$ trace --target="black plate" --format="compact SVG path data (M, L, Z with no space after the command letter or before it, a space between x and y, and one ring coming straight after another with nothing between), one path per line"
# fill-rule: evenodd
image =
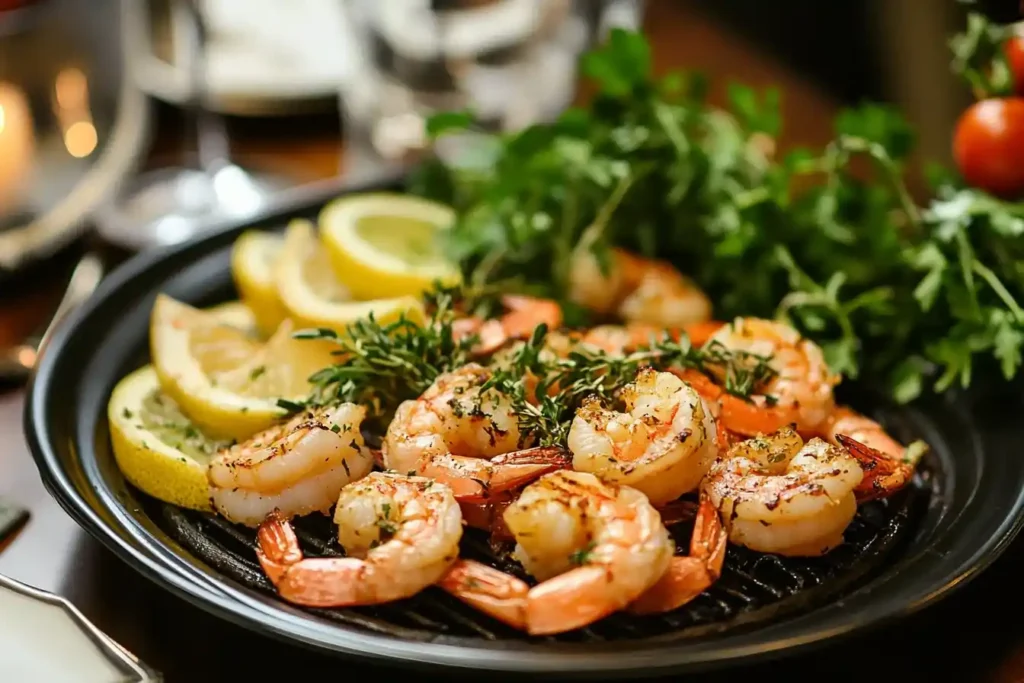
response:
M838 577L827 573L826 563L784 564L789 576L805 571L816 587L760 601L799 609L735 609L712 618L710 627L695 618L658 621L655 629L630 617L617 617L575 636L549 639L527 638L496 627L462 629L468 617L456 607L432 598L375 611L306 611L283 603L245 571L253 559L231 528L199 515L181 514L145 497L125 483L110 450L105 412L110 391L120 378L146 361L149 312L158 291L196 305L210 305L234 296L229 273L229 247L241 230L254 226L277 230L294 216L312 217L338 190L330 188L295 198L288 206L252 224L232 226L182 245L138 256L113 273L90 301L64 322L43 354L27 405L24 427L46 487L73 518L119 556L148 577L201 608L246 627L327 652L419 666L608 676L691 670L786 654L911 613L940 599L990 565L1021 528L1024 501L1024 462L1018 452L1024 429L1015 422L1022 409L1020 391L929 399L906 409L873 410L899 437L923 436L932 446L913 489L899 498L861 513L862 523L847 536L857 551L838 563ZM738 550L730 558L733 574L753 573ZM847 396L861 407L879 404L867 393ZM688 607L690 616L709 606ZM727 584L720 591L737 592Z

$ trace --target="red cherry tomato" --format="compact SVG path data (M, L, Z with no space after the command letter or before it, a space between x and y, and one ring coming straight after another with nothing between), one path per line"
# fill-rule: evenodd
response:
M1013 197L1024 194L1024 97L1007 98L982 100L974 104L964 112L957 123L953 145L953 152L959 171L969 184L1001 197Z
M1024 95L1024 35L1018 35L1009 39L1005 46L1007 60L1014 78L1015 92L1019 95Z

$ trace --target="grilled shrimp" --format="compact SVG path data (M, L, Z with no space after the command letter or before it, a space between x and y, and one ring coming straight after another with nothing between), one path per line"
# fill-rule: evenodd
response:
M713 464L701 488L722 516L731 542L759 551L794 556L814 556L823 554L842 543L844 531L857 511L857 490L865 473L855 455L815 437L805 444L794 429L786 427L771 435L747 440L732 446L726 455Z
M679 373L707 399L720 402L722 422L727 430L747 436L771 432L794 422L801 432L814 432L827 420L834 407L833 389L841 379L830 371L820 348L810 340L802 338L796 330L779 322L754 318L739 318L724 326L710 338L708 345L718 344L730 351L764 357L771 356L769 364L775 375L756 389L758 394L749 401L728 394L705 377L694 371Z
M367 475L373 467L373 456L365 445L359 429L367 410L349 402L336 407L301 413L284 424L277 425L219 453L211 460L207 472L213 507L230 521L256 527L274 510L284 517L300 516L317 511L326 513L335 502L342 487Z
M611 249L611 262L608 274L604 273L594 253L589 248L581 248L573 255L570 270L570 288L569 297L573 302L603 314L616 314L628 322L647 323L665 328L678 327L707 320L711 315L711 303L705 294L690 280L665 261L642 258L619 248Z
M451 486L460 502L483 502L500 492L519 486L543 474L567 465L566 459L559 448L537 448L518 450L522 440L517 417L508 398L496 391L481 391L481 387L491 376L490 371L477 364L471 364L440 376L418 399L402 402L387 430L383 444L384 466L390 470L430 477Z
M438 585L463 601L508 624L534 634L559 633L584 626L626 607L653 586L667 573L675 547L658 514L643 494L633 488L603 483L593 475L565 470L549 473L525 488L519 498L505 511L505 520L517 540L515 555L529 573L542 582L532 588L516 578L482 564L461 559Z
M529 338L538 325L544 324L551 330L559 328L563 320L563 313L558 303L552 300L519 295L504 295L501 300L503 305L508 310L501 318L485 320L475 317L461 318L454 323L453 332L458 337L476 333L479 337L479 342L474 349L475 354L486 355L492 353L506 344L509 340Z
M641 491L656 505L667 503L696 488L718 453L715 423L708 407L697 392L673 374L646 368L639 370L635 381L623 388L621 395L627 412L618 412L604 408L596 398L586 400L575 416L568 435L568 446L573 458L573 469L593 474L608 482L630 486Z
M678 328L667 328L663 326L644 323L632 323L625 325L599 325L588 330L582 337L581 342L585 345L599 349L611 355L622 355L641 348L650 346L653 340L658 342L667 336L677 342L682 334L686 334L693 346L702 346L726 323L708 320L688 324Z
M462 529L460 509L449 488L432 480L389 473L374 472L365 478L345 487L338 498L335 519L339 529L338 539L347 557L304 558L295 534L289 523L277 515L272 515L259 527L257 555L261 565L283 599L296 604L314 607L335 607L377 604L409 597L442 578L458 557Z

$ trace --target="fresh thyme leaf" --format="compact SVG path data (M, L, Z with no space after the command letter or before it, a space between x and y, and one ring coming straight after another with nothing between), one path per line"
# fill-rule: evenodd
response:
M333 340L339 346L337 353L342 360L336 364L320 370L309 378L314 388L305 405L316 406L353 402L370 408L370 418L384 423L402 401L415 398L424 392L439 375L466 364L470 358L470 350L477 340L473 334L456 339L454 323L458 315L456 306L480 305L484 298L478 294L466 295L462 289L436 286L423 296L430 316L423 326L404 317L389 323L381 323L372 315L355 322L341 335L321 330L303 330L295 333L296 338Z
M595 399L610 407L614 405L622 388L635 380L640 369L691 368L712 376L724 378L725 391L742 398L748 398L761 386L776 375L766 358L752 353L731 351L720 344L712 343L700 348L693 347L685 336L675 342L667 335L652 338L648 344L624 356L609 354L601 350L580 345L571 349L564 358L542 354L547 330L540 325L529 341L520 346L502 366L494 369L491 378L483 385L481 393L491 390L504 394L511 403L521 434L537 444L566 446L569 429L577 411L587 399ZM537 383L532 395L528 395L523 377L534 377Z
M591 555L596 546L595 542L591 541L585 546L571 553L569 560L572 565L577 566L582 566L588 563Z

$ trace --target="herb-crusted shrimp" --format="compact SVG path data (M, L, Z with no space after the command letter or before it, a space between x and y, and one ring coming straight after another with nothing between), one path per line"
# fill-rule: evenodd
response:
M366 408L350 403L344 403L335 407L304 411L284 423L258 433L245 442L223 450L211 460L208 469L211 500L215 509L230 521L255 527L274 511L285 517L299 516L318 511L327 512L337 499L339 491L346 485L367 475L373 467L373 458L362 437L360 427L366 414Z
M383 444L384 464L388 469L432 478L450 485L461 502L481 502L502 491L519 486L566 464L561 449L555 447L520 450L524 437L519 428L519 419L508 396L498 391L484 389L484 385L492 376L489 370L477 364L469 364L452 372L443 374L417 399L401 403L388 429Z

